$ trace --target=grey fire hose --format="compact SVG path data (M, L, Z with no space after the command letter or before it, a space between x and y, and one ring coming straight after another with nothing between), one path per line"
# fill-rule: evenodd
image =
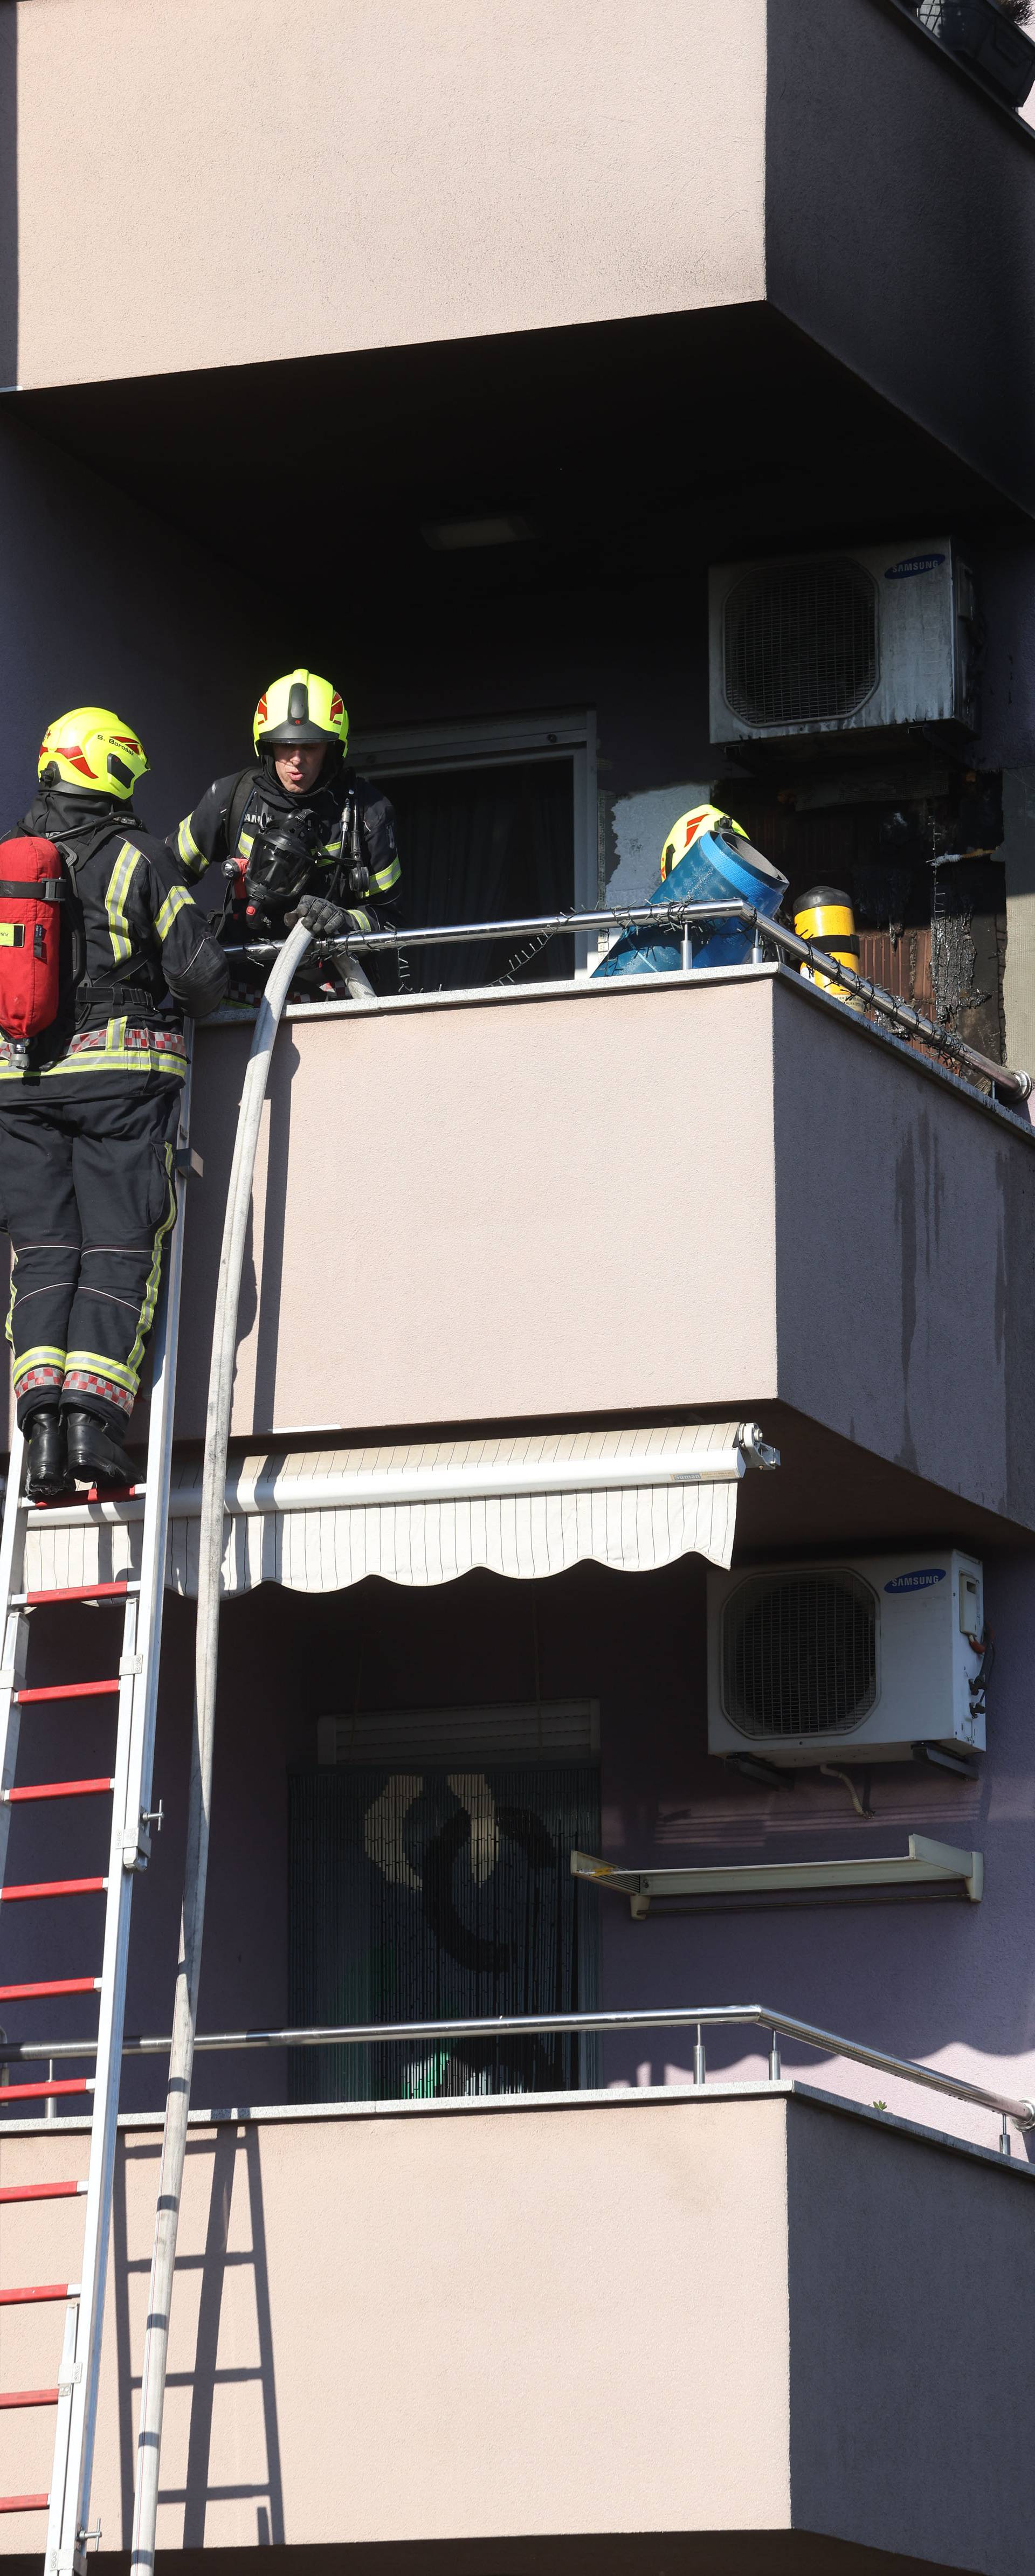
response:
M181 1936L142 2371L131 2565L149 2576L154 2569L160 2454L170 2318L193 2065L208 1860L226 1471L241 1277L262 1111L276 1030L298 965L311 940L304 923L297 923L278 957L263 994L243 1087L225 1217L215 1313L206 1424L200 1528L194 1719Z

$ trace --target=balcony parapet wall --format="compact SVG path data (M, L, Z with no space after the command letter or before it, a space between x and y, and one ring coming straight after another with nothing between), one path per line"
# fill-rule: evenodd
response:
M1031 1275L1035 1243L1035 1138L1027 1126L930 1073L902 1047L870 1034L794 977L756 968L740 975L534 988L519 998L444 997L435 1007L395 1004L288 1022L275 1048L242 1304L233 1432L248 1439L672 1413L749 1413L777 1401L917 1477L1026 1528L1035 1526ZM221 1026L198 1038L194 1131L206 1168L189 1197L178 1433L201 1437L220 1225L247 1034Z
M464 2566L489 2576L507 2542L543 2543L552 2569L587 2535L666 2536L667 2563L681 2565L691 2535L729 2535L722 2562L733 2571L807 2563L771 2553L767 2536L818 2533L833 2571L870 2549L995 2576L1028 2576L1034 2492L1030 2171L863 2113L828 2107L787 2087L714 2099L612 2093L566 2103L416 2105L227 2118L191 2126L170 2352L158 2535L163 2554L200 2547L465 2544ZM155 2124L121 2130L94 2493L106 2552L129 2546L135 2374L140 2368L159 2143ZM76 2204L35 2202L5 2212L8 2274L27 2280L76 2261ZM0 2416L5 2487L45 2487L52 2418L15 2411ZM59 2178L75 2167L78 2138L45 2132L0 2140L2 2183ZM27 2386L52 2378L56 2317L44 2311L19 2316L18 2370ZM38 2547L28 2517L6 2515L0 2550Z

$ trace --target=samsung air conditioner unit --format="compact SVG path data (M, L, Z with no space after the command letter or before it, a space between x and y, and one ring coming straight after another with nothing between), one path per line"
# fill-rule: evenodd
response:
M765 561L713 566L709 575L710 732L713 743L730 746L739 741L808 737L943 723L969 733L976 729L976 628L973 577L949 537Z
M983 1569L977 1560L956 1550L796 1564L735 1573L708 1572L709 1750L721 1756L760 1754L767 1763L791 1766L904 1759L918 1743L964 1754L985 1749Z

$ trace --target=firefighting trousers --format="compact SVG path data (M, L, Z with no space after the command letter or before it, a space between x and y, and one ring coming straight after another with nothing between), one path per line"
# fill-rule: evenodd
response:
M180 1083L156 1075L112 1075L96 1090L89 1075L80 1076L81 1092L70 1099L71 1081L63 1082L60 1100L47 1095L44 1083L0 1096L0 1220L12 1239L12 1285L7 1323L19 1424L43 1404L89 1410L123 1436L137 1392L148 1334L154 1319L164 1246L176 1217L173 1154L179 1111Z

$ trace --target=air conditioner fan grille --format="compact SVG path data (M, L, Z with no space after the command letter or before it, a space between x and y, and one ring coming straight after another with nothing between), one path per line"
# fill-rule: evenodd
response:
M864 566L849 559L832 559L751 572L735 584L724 606L724 692L731 711L746 725L762 727L846 719L859 710L873 692L878 676L876 586Z
M723 1707L730 1722L747 1737L773 1739L850 1733L874 1706L877 1688L876 1598L861 1577L848 1571L754 1578L741 1584L725 1606L722 1624Z

